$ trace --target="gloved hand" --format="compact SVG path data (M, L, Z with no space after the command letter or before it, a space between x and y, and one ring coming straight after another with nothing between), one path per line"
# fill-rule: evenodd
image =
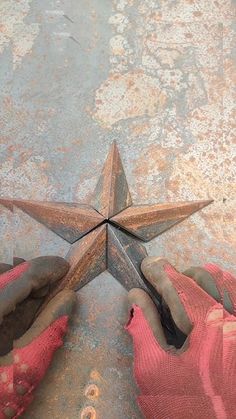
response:
M67 262L59 257L48 256L36 258L29 262L23 262L9 270L11 266L0 264L0 385L0 419L13 418L19 417L33 399L33 392L43 377L52 359L54 353L63 343L62 338L66 331L68 319L75 303L76 297L74 291L66 290L61 292L51 300L39 316L34 320L36 313L49 289L50 285L64 276L67 272L69 267Z
M230 274L223 271L215 265L209 264L202 268L191 268L183 274L176 271L167 260L148 256L142 263L142 270L146 278L162 297L169 308L173 319L178 328L188 336L182 348L178 350L167 343L161 323L160 316L150 297L143 291L138 289L130 290L129 299L132 305L131 315L127 328L133 339L134 345L134 373L141 393L137 401L146 419L217 419L236 418L236 279Z

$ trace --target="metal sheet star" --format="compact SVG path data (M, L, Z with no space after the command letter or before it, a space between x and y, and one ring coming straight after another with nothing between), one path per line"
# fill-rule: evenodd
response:
M146 205L132 205L132 201L123 167L117 146L113 142L98 182L90 205L60 202L41 202L17 199L0 199L0 203L8 207L15 206L19 208L60 236L71 244L67 257L71 267L68 273L53 294L66 287L77 290L84 286L102 272L107 270L128 290L134 287L139 287L147 289L140 267L142 259L147 255L146 250L140 241L148 241L159 235L176 224L182 221L195 212L210 204L212 200Z

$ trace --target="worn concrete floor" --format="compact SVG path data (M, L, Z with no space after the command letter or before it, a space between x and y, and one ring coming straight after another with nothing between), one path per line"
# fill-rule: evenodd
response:
M147 249L150 254L166 255L179 269L212 261L234 272L236 238L235 231L236 160L235 139L235 118L234 5L230 0L31 0L0 0L0 180L1 186L0 195L31 199L67 201L89 201L106 154L112 141L116 139L120 150L135 203L214 198L213 204L148 244ZM132 349L130 340L123 330L126 314L126 293L110 275L105 273L87 286L78 295L79 304L64 348L59 352L25 419L56 418L100 418L107 419L142 418L135 403L135 386L132 380ZM10 262L13 254L26 259L45 254L65 255L69 246L66 242L20 211L15 212L14 219L6 209L0 208L0 260ZM93 397L87 388L90 383L98 386ZM92 405L92 410L83 410Z

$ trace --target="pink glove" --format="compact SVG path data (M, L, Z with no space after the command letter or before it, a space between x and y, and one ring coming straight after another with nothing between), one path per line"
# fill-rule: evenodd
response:
M130 321L126 327L133 339L134 345L134 369L135 377L141 393L138 399L138 403L146 418L155 419L216 419L236 418L236 280L233 276L214 265L206 265L204 269L194 269L190 270L194 279L178 272L164 259L149 257L143 260L142 269L147 279L162 296L169 307L173 319L181 331L189 335L180 351L167 344L161 325L160 317L149 298L140 290L131 290L130 295L130 300L133 304ZM225 299L233 314L225 310L222 304ZM220 303L215 300L210 294L216 295ZM200 273L203 272L203 281ZM204 284L204 274L206 280Z
M63 343L62 338L66 331L68 319L72 311L76 298L74 292L67 290L60 293L48 304L46 308L38 317L26 333L20 338L14 342L14 346L10 353L5 354L6 348L8 348L9 343L6 338L8 335L7 325L12 321L12 317L21 305L15 306L40 289L44 290L47 285L59 279L66 274L69 265L62 258L52 257L41 257L28 262L22 263L4 274L0 275L0 325L1 336L0 343L0 367L0 419L19 417L33 399L33 392L42 379L52 359L54 353ZM8 314L16 308L14 313ZM31 306L34 306L32 297L32 302Z

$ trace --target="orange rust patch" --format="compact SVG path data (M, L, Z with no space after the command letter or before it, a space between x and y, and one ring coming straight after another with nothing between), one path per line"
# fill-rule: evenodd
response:
M198 11L194 11L193 14L195 17L199 17L202 16L202 12Z
M101 381L102 379L101 375L100 374L97 370L92 370L90 374L90 378L95 381Z
M100 395L100 391L98 387L94 384L92 384L88 386L85 390L85 395L88 399L92 400L96 400L99 396Z
M64 153L69 151L71 149L68 147L57 147L57 149L56 150L60 152L64 152Z
M161 149L159 145L154 145L154 144L150 146L149 146L137 162L136 166L134 170L134 175L137 176L147 176L148 173L153 172L154 167L156 171L163 171L167 169L168 167L168 162L166 159L168 153L165 149Z
M143 71L134 71L123 74L111 74L105 83L96 92L95 102L96 108L93 117L104 125L108 127L121 120L146 115L153 116L165 107L167 100L167 95L161 87L157 78L144 74Z
M143 134L147 132L149 128L149 124L145 123L141 123L143 124L137 124L131 127L132 134L135 136L140 136L138 135Z
M97 417L97 416L96 412L94 408L90 406L86 407L86 408L82 410L81 415L81 419L96 419Z

